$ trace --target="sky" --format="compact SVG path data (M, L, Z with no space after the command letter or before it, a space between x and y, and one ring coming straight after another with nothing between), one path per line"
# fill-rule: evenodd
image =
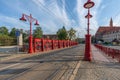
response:
M0 0L0 26L6 26L9 30L15 27L16 28L25 30L29 30L30 29L29 25L30 27L28 20L27 22L23 22L19 20L23 13L28 15L32 14L32 16L38 20L41 28L42 28L44 34L55 34L58 30L64 26L65 26L66 30L70 30L68 29L73 28L78 32L76 33L77 37L84 37L84 36L87 32L87 20L85 17L87 14L87 9L86 9L82 6L88 1L86 0ZM112 18L115 26L120 26L120 0L92 0L95 4L95 6L90 9L90 13L94 16L90 19L90 32L93 36L94 35L99 27L100 26L105 26L109 25L110 18ZM36 28L36 26L34 25L32 25L32 30ZM34 21L33 24L35 23Z

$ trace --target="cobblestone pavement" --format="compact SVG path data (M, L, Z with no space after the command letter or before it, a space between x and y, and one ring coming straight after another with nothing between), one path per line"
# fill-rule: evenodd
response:
M78 72L76 76L75 80L120 80L120 63L106 62L99 62L101 61L97 62L90 62L82 61L79 70L78 68Z
M0 80L74 80L76 74L79 66L78 64L83 58L84 49L84 45L79 45L77 46L76 46L59 50L54 51L43 54L36 55L27 57L21 58L20 59L16 58L5 61L1 61L0 64Z
M103 53L98 51L93 45L92 47L92 51L94 60L92 62L82 61L81 62L80 66L78 70L78 72L75 78L75 80L120 80L120 63L113 61L115 60L110 61L112 60L107 56L103 55Z

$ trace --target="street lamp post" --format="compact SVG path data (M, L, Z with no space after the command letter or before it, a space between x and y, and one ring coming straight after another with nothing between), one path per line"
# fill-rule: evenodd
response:
M25 21L27 21L27 19L30 24L30 29L29 42L29 49L28 53L33 53L33 49L32 36L32 22L36 21L37 22L33 25L39 25L38 20L32 17L31 13L30 16L26 15L27 14L22 14L22 18L21 16L20 20Z
M86 37L85 42L85 51L84 60L89 61L91 61L91 36L89 31L90 19L91 17L92 19L92 15L90 13L90 7L91 9L94 5L94 1L93 3L91 0L89 0L84 4L84 8L88 9L88 14L84 17L88 19L87 27L88 25L87 34L84 36Z

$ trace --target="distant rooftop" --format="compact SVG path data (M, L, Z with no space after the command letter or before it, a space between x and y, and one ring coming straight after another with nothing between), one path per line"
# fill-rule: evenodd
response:
M109 26L100 26L95 35L97 36L98 35L102 34L113 31L119 31L120 30L120 26L115 26L114 27L113 22L112 18L111 18Z

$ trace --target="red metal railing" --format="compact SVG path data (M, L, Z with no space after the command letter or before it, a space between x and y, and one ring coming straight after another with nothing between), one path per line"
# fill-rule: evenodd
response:
M40 52L52 50L60 48L63 48L73 46L78 44L78 43L74 41L64 40L57 40L43 39L35 38L34 41L34 52Z
M120 63L120 50L107 47L97 44L95 44L95 48L96 47L102 51L107 55L113 58L114 60L114 58L118 60Z
M41 39L34 39L34 52L39 52L43 51L43 40Z

